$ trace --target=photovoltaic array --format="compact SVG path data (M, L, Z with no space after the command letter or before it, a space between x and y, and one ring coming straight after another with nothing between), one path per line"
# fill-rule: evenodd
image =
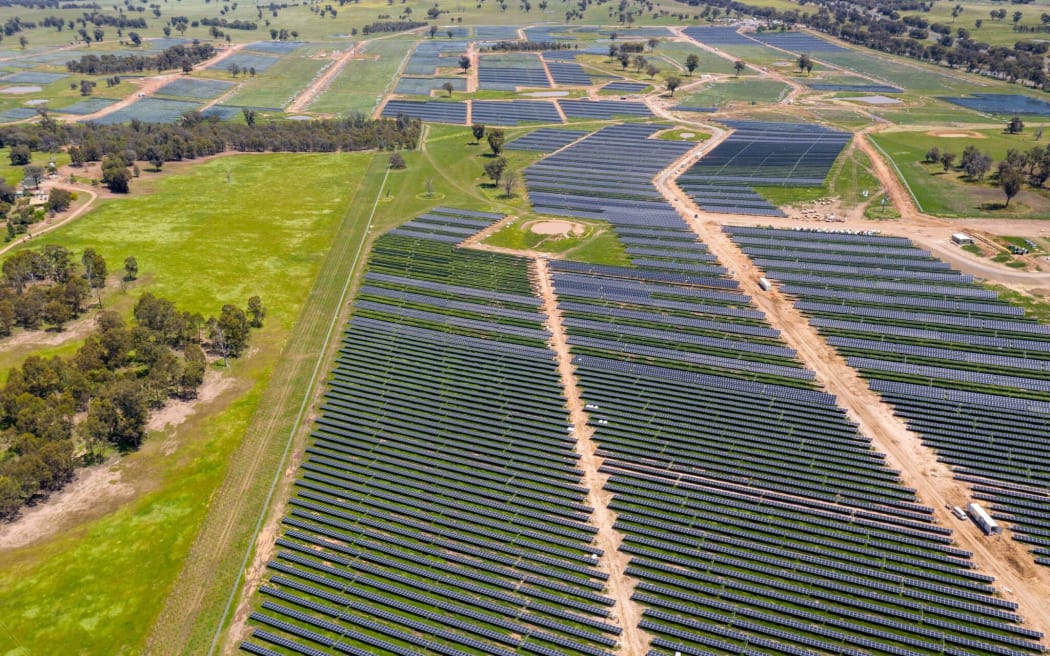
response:
M730 137L707 153L677 180L678 185L685 191L706 211L781 216L782 212L754 191L752 186L821 186L839 154L852 138L851 134L810 124L777 123L750 121L726 121L734 130Z
M639 93L647 89L651 86L645 83L622 81L615 81L603 86L601 90L604 91L620 93Z
M573 62L548 62L547 67L556 86L590 86L593 82L591 76L585 71L581 65ZM544 58L549 59L549 55L545 53Z
M829 41L804 32L789 31L783 32L768 31L760 33L756 32L751 35L755 40L771 46L796 53L816 54L821 53L842 51L846 49Z
M815 81L813 82L806 82L807 86L814 91L835 91L884 94L889 93L903 93L903 89L895 86L880 84L849 84L823 83Z
M467 105L463 102L389 100L384 106L381 115L385 117L393 118L400 115L416 118L428 122L460 124L465 124L467 117Z
M439 68L456 68L458 64L458 55L466 53L467 43L462 41L431 39L420 42L406 64L403 73L407 75L424 75L431 76L435 74Z
M684 228L683 222L651 182L655 175L690 149L692 144L647 138L668 126L661 125L625 124L607 127L525 169L525 180L533 207L537 213L606 220L616 225L641 223L645 225Z
M607 619L613 601L601 593L607 575L592 564L601 551L590 544L594 534L580 481L557 370L546 344L545 317L531 287L527 261L510 256L457 249L452 243L490 224L498 215L438 208L377 240L311 441L260 597L265 601L251 617L255 630L241 648L254 654L384 654L607 655L621 630Z
M903 238L754 228L725 228L737 244L788 294L798 298L796 305L861 374L956 475L973 486L976 498L990 503L993 516L1012 525L1014 538L1032 546L1038 563L1050 564L1050 470L1050 327L1026 318L1023 312Z
M608 100L591 100L587 99L575 100L558 99L558 102L564 114L569 118L581 118L607 120L619 117L638 117L647 118L652 116L652 112L645 103L639 102Z
M551 83L546 70L538 55L531 53L518 53L514 56L502 55L485 55L479 59L477 75L479 88L485 90L513 91L520 87L528 87L549 88Z
M1002 115L1023 115L1050 116L1050 104L1044 100L1018 94L989 94L977 93L970 97L943 97L942 100L983 113Z
M541 128L531 132L526 135L506 144L506 149L513 150L521 150L545 152L549 153L557 150L588 134L586 131L545 128Z
M552 123L563 123L562 119L555 105L549 101L533 101L523 100L501 101L487 101L473 100L471 103L472 121L488 125L497 125L512 126L527 122Z

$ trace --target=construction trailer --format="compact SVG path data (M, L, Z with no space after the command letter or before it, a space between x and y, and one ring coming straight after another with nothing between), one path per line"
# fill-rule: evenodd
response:
M1002 533L1002 528L987 512L982 506L976 503L970 503L967 507L968 513L975 523L988 535L997 535Z

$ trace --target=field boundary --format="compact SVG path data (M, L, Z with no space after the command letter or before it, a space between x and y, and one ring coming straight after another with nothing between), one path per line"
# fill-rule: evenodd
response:
M898 178L904 186L919 212L925 214L926 212L911 187L906 178L900 170L893 158L889 156L877 141L866 137L869 135L862 136L877 149L882 156L893 168ZM855 138L857 138L861 135L856 135Z
M334 234L334 244L325 257L282 356L278 362L245 434L253 437L244 440L231 460L223 482L210 501L206 518L160 612L154 619L143 652L151 654L197 654L205 652L205 644L212 639L211 626L218 618L229 580L235 578L237 586L245 572L234 570L241 549L250 549L251 520L258 506L249 500L262 497L267 472L280 472L281 445L275 436L284 432L294 419L293 390L308 375L311 353L326 352L326 344L319 343L325 329L323 317L329 315L333 306L342 311L334 295L354 274L345 268L354 235L360 232L360 242L368 241L370 235L360 229L355 203L363 188L370 187L367 176L377 161L374 157L349 201L343 220Z
M382 193L391 169L387 167L356 252L352 261L336 307L326 332L322 349L318 353L311 376L303 395L295 421L289 433L281 460L275 471L265 502L260 509L259 516L238 571L238 576L230 590L223 613L212 639L208 652L209 656L214 654L226 625L233 602L244 578L248 564L264 523L270 510L274 495L286 465L291 448L300 429L307 410L314 398L318 375L322 369L322 365L330 359L329 348L335 327L344 317L345 303L363 252Z

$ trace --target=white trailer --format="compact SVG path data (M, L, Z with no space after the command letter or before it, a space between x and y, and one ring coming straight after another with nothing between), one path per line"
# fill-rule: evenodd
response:
M771 290L772 286L770 282L767 278L763 277L759 279L759 285L762 290L767 292Z
M1001 526L988 514L982 506L976 503L970 503L967 507L968 513L973 520L986 534L993 535L1001 534L1002 530Z

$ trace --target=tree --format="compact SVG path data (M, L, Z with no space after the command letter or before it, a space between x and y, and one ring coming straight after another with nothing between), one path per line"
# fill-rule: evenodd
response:
M246 108L242 108L242 114L248 127L254 127L256 123L257 115L256 110L245 107Z
M633 59L633 63L635 70L639 72L645 68L648 64L647 60L644 56L640 55L636 55Z
M70 206L72 198L72 193L65 189L55 187L51 189L48 199L48 209L53 212L61 212L65 210Z
M248 299L248 315L250 315L250 326L254 328L261 328L263 324L263 319L266 315L266 311L263 305L260 297L256 295Z
M488 130L487 141L494 156L499 156L503 148L505 140L505 135L504 130L499 129Z
M1015 11L1012 16L1013 21L1016 25L1017 24L1021 21L1023 17L1023 13L1020 11Z
M505 158L501 157L496 157L485 164L484 169L485 174L493 181L494 186L498 186L501 178L507 166L507 162Z
M23 144L19 144L12 147L9 153L9 158L12 166L20 166L30 164L32 156L29 146Z
M106 155L102 161L102 181L113 193L128 193L131 175L127 168L127 164L121 156L117 155Z
M452 97L452 94L454 89L454 85L450 81L446 81L441 88L447 92L448 97Z
M471 66L471 60L469 56L464 55L459 57L458 62L459 67L460 67L465 75Z
M247 345L249 336L249 322L244 312L232 304L227 304L222 307L219 319L208 322L213 325L212 336L213 342L221 341L221 353L224 358L239 356Z
M623 52L621 52L618 58L618 60L622 68L622 70L626 70L630 62L630 56Z
M29 42L28 41L27 37L25 35L21 35L19 39L19 44L21 48L21 49L25 50Z
M1007 132L1010 134L1018 134L1022 132L1024 128L1024 124L1022 120L1018 117L1014 116L1007 125Z
M132 281L137 279L138 271L138 266L136 258L133 256L129 256L124 261L124 269L125 273L124 278L125 281Z
M950 168L956 157L956 153L947 152L943 152L940 157L939 160L943 167L944 172L948 172Z
M925 157L925 162L935 163L940 160L940 152L938 147L934 147L926 152Z
M435 37L436 33L439 29L437 25L431 25L429 29L429 35L432 39Z
M389 157L388 167L391 169L398 170L405 169L407 165L405 161L403 156L399 153L394 153Z
M95 82L87 79L82 79L79 84L80 92L80 96L90 96L95 88Z
M681 79L676 75L672 74L665 77L665 85L671 96L673 97L675 91L681 84Z
M983 20L981 19L976 19L975 22L975 29L980 30L983 25Z
M746 64L741 60L737 60L734 64L734 69L737 77L739 77L741 73L745 70Z
M59 301L50 301L43 307L42 316L44 322L53 325L60 333L65 325L72 318L72 314L68 305Z
M1018 168L1008 165L1004 166L1005 162L1000 163L999 178L999 183L1006 197L1006 202L1005 207L1008 207L1010 200L1018 194L1022 187L1025 177L1022 171Z
M655 38L650 38L647 42L648 47L650 51L654 51L659 43L659 39Z
M474 145L480 143L480 139L485 135L485 125L478 123L474 123L471 128L473 139L474 137Z
M131 44L135 47L139 47L142 42L141 36L136 32L129 32L128 36Z
M648 64L646 73L649 74L651 79L652 79L660 72L659 68L652 64Z
M506 171L503 175L502 179L504 194L507 197L512 197L517 183L517 174L513 171Z
M90 288L98 290L99 300L99 304L101 308L101 289L105 286L108 273L107 269L107 265L103 257L92 248L85 250L82 256L81 261L85 271L84 277L87 281Z
M797 62L796 62L799 68L800 73L812 69L812 62L808 54L804 53L798 57Z
M239 65L235 63L230 63L226 69L231 73L232 77L236 78L241 71L241 69Z
M691 76L698 66L699 64L699 57L695 54L691 54L686 57L685 62L685 66L690 76Z

